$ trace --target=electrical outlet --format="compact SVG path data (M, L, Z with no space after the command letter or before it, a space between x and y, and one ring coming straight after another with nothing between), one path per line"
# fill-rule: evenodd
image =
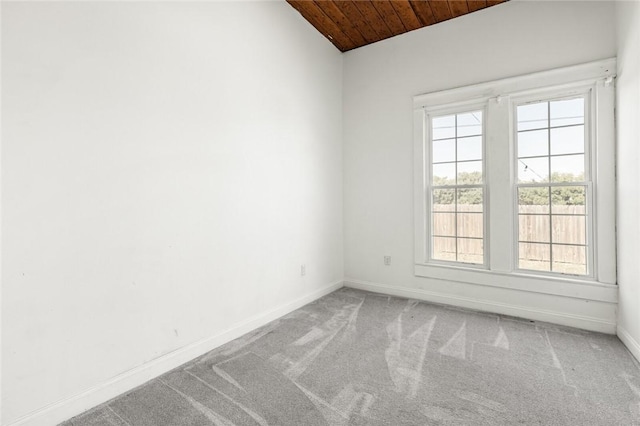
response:
M391 264L391 256L384 256L384 263L386 266L390 266Z
M306 274L306 265L304 264L302 264L300 270L300 272L301 276L305 276Z

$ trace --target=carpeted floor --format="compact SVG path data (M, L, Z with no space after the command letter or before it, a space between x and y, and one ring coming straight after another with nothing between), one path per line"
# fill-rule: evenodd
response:
M535 424L546 425L640 425L640 366L616 337L495 315L481 313L359 291L344 288L331 294L113 400L63 424L67 425L148 425L152 426L211 425L436 425L440 424L491 425Z

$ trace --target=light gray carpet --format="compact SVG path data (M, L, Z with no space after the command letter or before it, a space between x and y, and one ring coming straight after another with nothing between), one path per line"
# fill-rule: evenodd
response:
M63 425L191 425L428 425L435 424L495 425L518 424L565 425L640 425L640 367L616 337L523 320L447 307L348 289L341 289L111 401L69 421Z

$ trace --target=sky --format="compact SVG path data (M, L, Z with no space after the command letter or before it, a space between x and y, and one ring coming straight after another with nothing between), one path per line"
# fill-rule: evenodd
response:
M556 101L531 103L518 106L516 110L517 122L517 139L518 173L519 182L547 182L550 172L567 173L579 175L584 173L584 140L585 136L584 117L584 98L576 98ZM467 172L482 171L482 152L483 112L479 110L432 118L432 168L434 176L454 178L456 173L456 158L458 173Z

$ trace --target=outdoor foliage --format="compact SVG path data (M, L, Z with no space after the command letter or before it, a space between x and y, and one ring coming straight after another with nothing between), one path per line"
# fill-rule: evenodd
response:
M551 200L554 205L585 205L585 190L584 186L571 186L555 187L541 186L545 184L542 182L540 187L532 187L520 188L519 193L519 205L549 205L549 191L551 191ZM482 189L458 189L458 204L482 204ZM433 204L453 204L455 201L455 189L435 189L433 195ZM458 185L475 184L482 184L482 172L474 172L468 173L464 172L458 174ZM551 182L579 182L584 180L583 175L575 175L568 173L553 173L551 176ZM457 183L453 179L445 177L434 176L433 180L434 186L441 186L454 185Z
M519 205L549 205L549 191L551 191L551 199L553 205L577 205L581 206L585 205L585 186L543 187L523 188L519 189ZM551 182L579 182L584 180L583 174L575 175L568 173L552 173L551 178Z

